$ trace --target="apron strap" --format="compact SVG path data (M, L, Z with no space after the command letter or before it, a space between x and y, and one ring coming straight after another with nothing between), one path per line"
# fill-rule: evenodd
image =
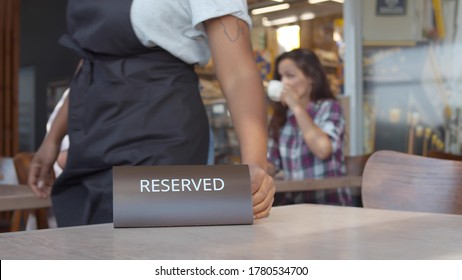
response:
M83 63L82 67L81 72L85 77L87 83L92 84L94 63L95 60L93 55L91 52L84 49L79 45L77 41L67 34L65 34L60 37L59 42L62 45L70 49L78 55L83 59ZM115 76L107 66L103 63L101 63L102 69L110 80L115 82L118 80Z

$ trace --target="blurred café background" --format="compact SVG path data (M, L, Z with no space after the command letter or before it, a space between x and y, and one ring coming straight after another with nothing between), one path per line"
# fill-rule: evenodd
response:
M421 155L426 155L431 149L460 154L462 147L462 111L462 35L460 14L462 6L459 0L285 0L248 0L249 13L253 20L252 38L255 57L265 84L273 75L273 60L279 53L300 47L313 49L321 59L332 86L344 108L348 124L346 151L347 155L357 155L385 149ZM77 56L58 44L58 39L66 30L64 15L67 1L57 0L38 1L32 0L1 0L0 8L0 156L11 156L24 151L35 151L44 137L47 118L68 85L78 60ZM213 129L215 140L215 163L239 163L238 145L228 113L226 103L216 81L212 62L202 67L196 67L201 81L201 91Z

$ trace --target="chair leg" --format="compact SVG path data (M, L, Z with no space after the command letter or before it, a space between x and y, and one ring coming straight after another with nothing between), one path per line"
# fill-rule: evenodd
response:
M24 215L27 215L27 210L15 210L12 215L10 229L11 232L19 231L22 230L22 219Z
M0 233L3 232L7 232L10 230L12 211L3 211L5 212L0 212Z
M48 221L48 210L45 208L41 208L43 209L38 209L34 211L36 216L37 222L37 229L45 229L49 228Z

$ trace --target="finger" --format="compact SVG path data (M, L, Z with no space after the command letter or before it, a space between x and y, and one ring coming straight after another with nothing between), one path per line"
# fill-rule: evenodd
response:
M54 182L54 178L53 178L51 173L48 173L47 177L45 180L41 189L42 195L43 198L47 198L50 196L52 188L52 186Z
M261 203L267 197L274 185L274 182L272 177L268 175L265 175L260 182L256 187L257 187L257 191L253 193L252 198L253 202L253 206Z
M38 190L40 193L42 198L47 198L49 195L51 187L51 181L50 176L51 178L51 172L49 164L45 164L41 166L37 180L37 186Z
M287 100L287 95L285 91L284 90L281 94L280 98L280 102L284 105L287 105L286 98Z
M274 198L275 190L274 183L272 177L268 176L264 181L262 187L252 196L253 202L253 212L255 216L267 216L272 205Z
M274 200L274 194L270 194L272 193L268 194L262 202L253 206L253 210L254 216L264 212L271 208L272 204Z
M51 193L52 187L52 185L46 185L46 186L42 188L42 198L49 198Z
M38 183L38 179L40 171L40 165L36 163L32 162L29 169L28 178L28 185L32 191L37 197L41 197L41 192L39 189Z
M265 218L269 216L272 206L273 202L274 202L274 198L272 198L271 202L267 208L262 211L259 212L254 214L254 219L256 219Z
M253 168L251 171L251 188L252 194L255 194L259 189L263 182L265 173L262 169L258 168Z

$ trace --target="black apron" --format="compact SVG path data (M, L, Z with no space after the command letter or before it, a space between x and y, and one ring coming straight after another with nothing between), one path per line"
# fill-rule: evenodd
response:
M62 44L78 53L83 58L83 65L71 82L69 100L68 132L70 139L70 145L66 167L55 183L52 192L53 207L59 227L112 222L112 167L120 165L175 165L206 164L209 139L209 132L207 116L199 93L198 80L192 65L187 64L159 47L147 48L140 43L133 30L130 20L130 9L132 0L69 0L67 14L69 35L65 35L59 40Z

